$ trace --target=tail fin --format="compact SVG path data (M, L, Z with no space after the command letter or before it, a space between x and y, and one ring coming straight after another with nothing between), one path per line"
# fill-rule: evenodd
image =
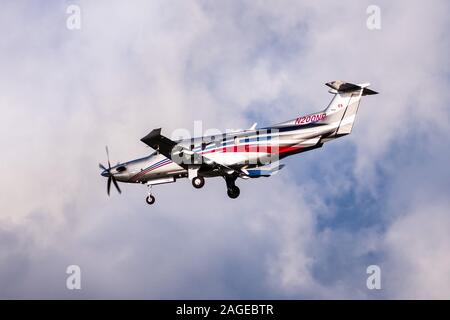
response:
M333 128L337 128L329 136L349 134L351 132L361 97L365 95L370 95L377 94L377 92L367 88L370 84L369 83L359 84L353 84L341 81L334 81L325 84L332 89L328 91L335 95L327 108L320 112L307 115L276 124L271 127L298 126L305 126L314 123L319 125L324 124L329 124Z
M328 91L335 95L329 105L324 111L326 116L323 122L330 124L337 124L336 135L342 135L349 134L352 129L358 109L361 97L367 95L377 94L377 92L367 88L370 84L369 83L359 84L354 84L341 81L334 81L325 84L332 89Z

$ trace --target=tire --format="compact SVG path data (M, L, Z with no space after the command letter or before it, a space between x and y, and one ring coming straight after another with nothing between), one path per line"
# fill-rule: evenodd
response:
M198 176L192 179L192 184L194 187L195 188L199 189L203 187L205 183L205 179L202 177Z
M146 200L147 204L152 205L155 201L155 197L151 195L150 195L146 197Z
M237 199L235 198L239 197L240 193L240 189L236 186L235 186L231 188L229 188L227 189L227 193L230 198L233 199Z

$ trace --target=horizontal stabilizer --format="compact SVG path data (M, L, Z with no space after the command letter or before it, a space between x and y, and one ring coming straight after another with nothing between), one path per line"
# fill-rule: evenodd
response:
M370 84L371 83L355 84L354 84L338 80L326 83L327 86L331 88L330 93L345 93L357 91L363 89L362 95L372 95L377 94L379 93L375 91L367 88Z

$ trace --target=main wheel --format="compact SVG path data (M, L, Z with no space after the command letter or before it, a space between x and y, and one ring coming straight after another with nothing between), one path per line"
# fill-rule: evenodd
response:
M228 188L227 191L228 196L232 199L233 199L237 198L240 194L240 189L236 186L230 188Z
M152 205L155 201L155 197L151 195L150 195L146 197L146 200L147 204Z
M199 189L203 187L205 183L205 179L203 177L197 176L192 179L192 184L195 188Z

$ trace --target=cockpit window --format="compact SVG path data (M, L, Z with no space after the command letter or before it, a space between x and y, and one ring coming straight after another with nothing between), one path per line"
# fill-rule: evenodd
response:
M126 169L126 167L124 166L120 166L116 168L116 171L120 173L121 172L125 171Z

